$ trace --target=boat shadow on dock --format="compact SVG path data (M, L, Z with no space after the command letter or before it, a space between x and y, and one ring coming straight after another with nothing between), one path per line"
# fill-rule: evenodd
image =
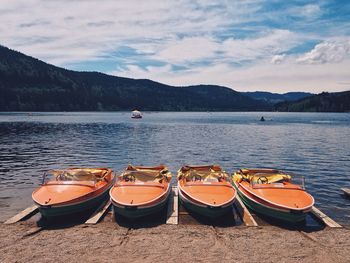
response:
M207 218L188 211L187 211L185 207L180 203L179 206L179 224L188 225L208 225L216 227L228 227L244 225L238 213L234 207L233 208L232 213L227 213L227 214L214 219Z
M165 224L167 219L167 207L166 207L157 213L152 214L141 218L134 219L130 219L123 216L115 213L112 208L111 212L112 220L113 221L119 226L122 227L135 229L157 227L157 226Z
M323 230L326 226L310 212L306 215L306 219L304 221L294 224L286 222L283 222L279 220L260 214L255 213L251 211L250 211L252 215L260 227L261 226L276 226L287 230L296 231L301 231L309 233L312 232L319 231Z
M74 226L83 224L95 213L96 209L96 207L82 212L64 216L47 219L47 218L43 217L39 214L33 217L31 220L36 220L36 222L37 226L48 230L53 229L60 229L69 228Z

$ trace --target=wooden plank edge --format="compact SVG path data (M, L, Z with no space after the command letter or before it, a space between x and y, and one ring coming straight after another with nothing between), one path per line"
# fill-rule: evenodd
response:
M236 198L236 202L237 212L238 212L240 216L242 221L244 222L246 226L258 226L257 222L255 220L240 198L237 194ZM238 208L240 207L241 209Z
M110 199L103 205L103 206L98 208L95 212L85 223L86 224L97 224L99 222L106 212L110 207L112 203Z
M178 223L178 191L177 187L172 187L169 200L167 212L167 217L166 224L168 224L177 225Z
M18 222L27 218L29 218L35 214L39 211L39 207L37 205L33 205L23 210L17 214L6 221L5 220L4 224L12 224Z
M346 196L350 197L350 188L341 188L341 189Z
M324 213L314 206L313 206L311 210L311 213L315 216L327 226L333 228L341 228L342 226L325 214Z

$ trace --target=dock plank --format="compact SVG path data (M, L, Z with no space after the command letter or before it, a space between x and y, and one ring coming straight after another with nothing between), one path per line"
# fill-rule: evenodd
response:
M334 228L341 228L342 226L329 217L317 208L314 206L313 205L311 212L314 215L326 225L326 226Z
M103 206L99 207L91 217L84 223L87 224L97 224L105 214L110 207L112 203L111 204L111 200L108 200Z
M235 202L237 210L239 213L243 222L244 222L246 226L258 226L257 222L255 220L240 198L237 194L236 199L236 201Z
M173 187L170 194L170 197L168 205L167 213L167 217L166 224L178 225L178 191L177 187Z
M6 224L12 224L20 221L26 218L28 218L32 216L38 212L39 210L38 206L37 205L33 205L33 206L27 208L22 211L9 219L3 223Z
M350 188L341 188L341 189L346 196L349 197L350 197Z

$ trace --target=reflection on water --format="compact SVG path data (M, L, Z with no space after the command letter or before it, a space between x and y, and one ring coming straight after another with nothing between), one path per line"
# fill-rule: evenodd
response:
M219 163L228 173L243 167L272 167L304 175L306 179L306 189L315 196L316 203L320 208L340 222L350 224L350 202L341 195L340 187L350 187L350 114L274 113L145 113L143 120L130 119L130 113L32 113L0 113L0 220L2 221L17 211L32 203L31 192L39 183L45 170L76 166L106 166L120 171L129 163L144 165L167 164L174 175L179 167L184 164ZM258 121L263 114L265 122Z

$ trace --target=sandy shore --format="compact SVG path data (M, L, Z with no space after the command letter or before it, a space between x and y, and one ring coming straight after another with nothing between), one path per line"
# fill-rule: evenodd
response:
M289 262L350 262L350 230L344 228L340 229L325 229L321 231L309 233L287 230L272 226L254 227L214 227L206 225L161 225L154 227L134 229L120 226L113 222L106 221L95 225L80 225L64 228L50 229L40 228L33 222L24 222L13 225L0 225L0 254L1 262L136 262Z

